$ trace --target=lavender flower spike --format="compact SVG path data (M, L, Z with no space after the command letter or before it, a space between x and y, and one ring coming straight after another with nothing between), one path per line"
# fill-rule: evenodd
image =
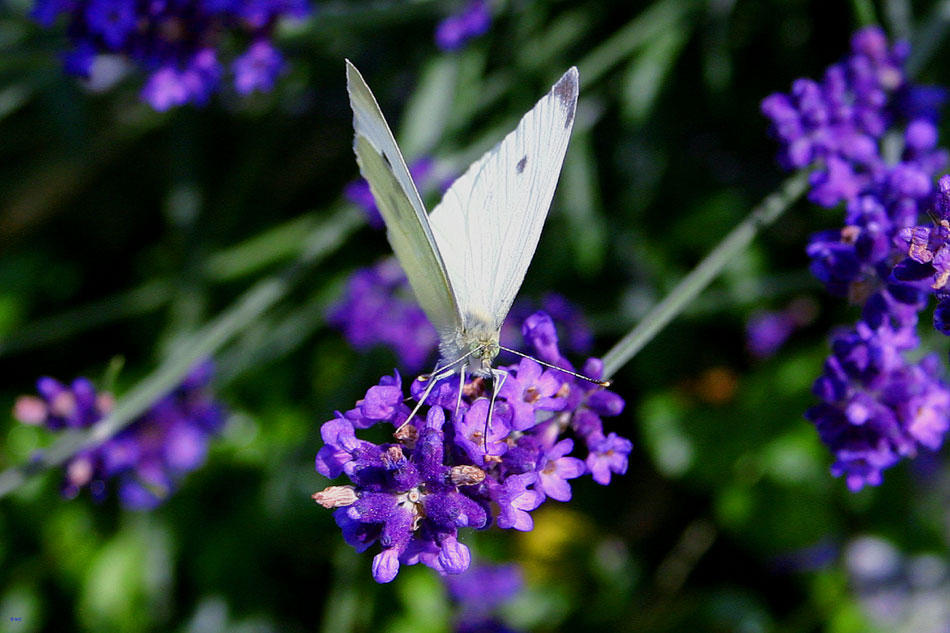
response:
M909 51L905 43L889 44L882 30L871 26L853 35L850 56L829 68L821 82L795 81L790 95L774 94L762 102L762 110L772 121L772 133L782 142L780 161L789 168L813 166L810 199L827 208L844 203L844 226L814 234L807 247L813 272L831 292L862 306L860 321L832 339L832 352L812 390L822 402L805 412L834 456L831 474L843 477L852 491L882 483L882 472L902 460L939 447L950 425L950 389L937 358L931 355L914 364L905 357L919 346L916 325L930 293L938 297L933 323L938 331L950 332L946 285L950 275L950 249L945 248L950 230L950 177L944 176L935 192L932 180L948 164L948 152L938 147L934 108L921 107L921 90L909 83L903 66ZM903 139L902 153L882 151L884 134ZM928 210L933 223L920 223Z
M454 51L462 49L469 41L486 33L491 25L491 13L488 0L470 0L466 6L460 13L449 16L438 25L435 34L435 39L438 47L444 51Z
M438 343L437 333L412 297L404 273L394 258L383 260L374 266L356 271L350 279L343 296L330 310L327 319L330 324L342 330L346 338L353 347L362 350L378 345L390 346L408 369L418 370L430 362Z
M136 0L35 0L33 18L43 26L50 29L58 16L66 16L68 34L74 48L64 56L64 66L68 73L90 79L95 68L93 63L97 55L118 54L129 58L148 74L140 97L159 112L189 103L202 106L219 87L226 68L218 59L217 43L230 31L252 43L231 65L235 90L244 96L255 90L270 91L283 65L283 58L270 41L276 22L283 17L302 18L310 12L309 0L265 0L257 2L240 2L236 0L220 0L200 2L143 2Z
M480 562L475 564L465 573L459 575L447 576L443 578L451 600L458 608L455 630L459 632L495 632L499 633L512 632L499 617L499 608L517 598L524 584L520 567L512 564L503 565Z
M583 458L573 456L575 441L562 436L569 432L582 439L596 480L607 484L611 473L623 473L632 444L614 433L604 438L601 418L620 415L625 404L618 395L562 372L545 370L533 360L525 359L507 368L508 378L496 397L491 422L487 419L490 397L484 379L472 376L458 394L458 378L448 378L433 385L417 416L410 420L399 375L383 377L352 410L335 416L320 428L324 443L316 458L316 471L330 479L346 474L350 484L329 486L313 496L320 505L331 509L347 543L361 552L379 543L371 571L378 582L391 582L402 565L424 564L444 574L462 574L470 565L471 555L459 537L462 528L486 529L494 520L502 529L532 530L531 513L549 497L562 502L572 498L569 481L589 472ZM556 334L547 315L540 313L529 316L527 328L540 334L524 336L539 345L530 351L560 358ZM357 431L385 423L398 432L393 441L376 444L356 437ZM411 396L418 400L429 386L427 380L415 380L410 387ZM600 362L592 358L583 369L596 377L602 369Z
M87 487L98 502L106 497L106 482L111 479L117 482L119 499L128 509L147 510L160 505L175 489L185 475L204 463L210 438L220 430L224 420L223 407L212 398L208 388L212 375L211 363L203 363L194 368L180 385L120 432L100 445L79 453L66 463L62 493L65 498L74 498L82 488ZM54 431L66 428L89 428L110 412L113 404L111 393L97 393L91 382L84 378L77 379L68 387L52 378L44 377L36 381L39 397L21 396L14 407L14 415L24 424L41 424Z

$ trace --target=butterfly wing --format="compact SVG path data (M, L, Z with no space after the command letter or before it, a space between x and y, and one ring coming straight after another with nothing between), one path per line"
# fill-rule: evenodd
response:
M578 71L573 66L520 121L517 128L471 166L450 188L428 219L439 250L444 259L449 280L455 290L465 329L498 332L520 287L537 245L555 189L572 129L578 95Z
M460 313L451 281L432 232L424 206L401 153L374 96L357 69L347 60L347 84L351 107L354 114L354 148L361 173L368 182L386 226L388 239L406 275L418 301L430 321L444 339L459 329L461 321Z

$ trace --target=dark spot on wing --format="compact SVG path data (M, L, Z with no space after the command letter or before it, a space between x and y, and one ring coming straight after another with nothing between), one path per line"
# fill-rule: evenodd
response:
M564 75L553 88L553 93L558 97L561 107L566 110L565 128L569 127L573 121L578 94L578 76L576 68L572 68L564 74Z
M388 156L383 151L382 156L383 160L391 172L393 170L393 166Z
M564 127L566 129L571 125L574 117L575 111L572 107L569 111L567 116L565 120Z
M526 165L527 160L527 156L525 154L519 161L516 166L516 170L517 174L521 174L524 170Z

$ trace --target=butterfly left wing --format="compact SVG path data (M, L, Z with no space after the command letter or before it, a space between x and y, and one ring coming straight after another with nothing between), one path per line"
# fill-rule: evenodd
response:
M432 232L446 265L449 279L456 292L463 323L467 329L487 329L497 334L520 287L535 250L555 189L572 129L578 95L578 71L573 66L521 120L515 130L507 135L498 146L486 153L455 181L429 217Z
M451 282L431 229L425 209L402 155L373 95L357 69L347 60L347 86L354 117L354 149L362 175L367 180L387 228L388 239L407 277L419 304L443 339L454 334L460 326L461 318Z

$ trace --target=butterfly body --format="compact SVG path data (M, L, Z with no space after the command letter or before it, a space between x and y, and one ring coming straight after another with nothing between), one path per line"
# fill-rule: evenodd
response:
M491 374L492 362L500 350L499 331L485 317L475 317L467 315L461 328L457 331L441 337L440 346L440 366L448 366L462 358L468 354L467 373L483 377Z

